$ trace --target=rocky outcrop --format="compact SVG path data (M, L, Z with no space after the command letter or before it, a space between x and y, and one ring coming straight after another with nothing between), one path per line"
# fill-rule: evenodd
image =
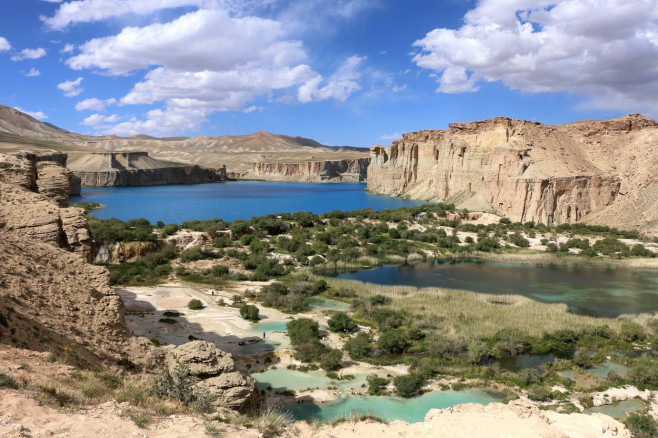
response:
M68 206L71 173L65 169L66 155L58 153L39 153L21 152L14 154L0 154L0 228L38 239L43 242L66 249L79 254L86 260L90 261L93 254L93 239L83 209Z
M226 407L246 413L255 412L260 405L260 394L253 378L242 374L236 369L231 355L218 349L215 345L205 341L194 341L176 347L172 346L166 347L166 364L169 374L173 376L182 369L200 380L194 386L199 390L211 396L213 400L213 405L217 408Z
M73 174L66 170L67 155L56 151L36 152L21 151L16 153L6 154L0 154L0 181L20 186L26 189L40 193L53 200L61 207L68 206Z
M534 221L549 224L589 221L627 228L631 226L647 231L658 230L658 210L650 200L658 200L658 177L655 173L658 163L658 123L636 114L617 119L599 122L581 122L567 125L547 126L535 122L498 118L470 123L452 123L449 130L430 130L404 134L403 138L387 148L376 146L371 149L371 163L368 169L368 188L371 192L420 199L450 202L469 209L495 212L517 221ZM619 205L637 213L632 216L621 213Z
M41 351L49 351L66 363L95 368L105 363L115 363L121 356L121 348L128 335L124 323L124 307L120 298L109 285L109 274L104 268L90 265L78 256L33 238L0 229L0 322L0 342L18 347Z
M101 152L99 153L75 154L68 165L76 177L80 178L82 185L98 187L163 185L176 184L193 184L226 181L226 170L225 166L217 168L207 168L196 165L184 165L162 162L149 157L146 152L125 152L117 153Z
M308 161L292 163L253 163L252 175L254 178L272 181L291 181L314 182L361 182L366 180L368 167L370 159L366 158L358 158L354 159L347 159L332 161Z
M133 242L118 242L111 244L97 244L93 262L97 264L115 264L140 260L149 255L158 251L162 248L162 243L158 241L151 242L147 241L143 242L139 241Z

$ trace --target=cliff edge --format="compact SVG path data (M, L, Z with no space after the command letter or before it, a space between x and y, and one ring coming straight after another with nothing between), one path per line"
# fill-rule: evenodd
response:
M606 121L586 121L553 126L501 117L469 123L451 123L448 130L426 130L407 134L387 148L380 146L371 147L371 161L368 171L368 189L375 193L454 203L463 208L495 212L516 221L533 221L547 224L583 222L598 223L625 229L632 228L651 233L658 233L658 123L637 114L631 114L620 118Z
M80 178L82 185L89 186L109 187L114 186L136 186L182 184L195 184L222 181L226 180L226 167L208 168L195 165L185 165L173 163L165 163L149 156L147 152L96 152L92 153L71 153L68 167L74 175Z
M253 163L252 173L248 175L258 179L263 179L271 181L327 182L362 182L366 180L367 176L367 171L370 160L369 158L356 158L352 159L317 161L311 161L284 163L269 163L263 162Z

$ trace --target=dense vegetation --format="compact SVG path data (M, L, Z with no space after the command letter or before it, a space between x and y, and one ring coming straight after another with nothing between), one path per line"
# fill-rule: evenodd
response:
M341 339L342 350L327 347L316 320L297 317L286 326L297 359L333 372L350 360L382 365L404 363L410 366L410 373L390 380L375 376L368 379L368 391L372 394L382 393L390 382L398 395L408 397L418 394L426 382L442 375L488 379L525 388L530 399L542 401L561 397L549 389L556 383L571 389L574 384L557 373L566 369L583 370L602 362L613 352L628 353L619 360L632 367L627 377L612 375L600 387L630 383L643 388L658 388L658 358L631 358L632 352L658 350L658 317L599 319L565 313L561 307L520 298L500 296L494 297L467 292L376 286L317 277L310 269L347 266L364 266L432 257L466 257L481 253L527 252L532 240L541 242L546 251L559 257L573 255L592 258L655 257L641 242L628 245L619 239L643 239L635 232L582 224L563 224L550 227L532 222L514 223L506 219L487 225L462 222L463 214L450 205L438 204L377 212L367 209L347 213L336 211L319 215L303 212L265 216L231 223L220 220L184 222L180 228L211 233L212 245L198 246L179 252L167 246L161 252L137 262L111 267L114 282L142 284L173 274L182 279L220 286L232 280L276 280L248 298L290 314L306 312L311 297L321 295L350 303L350 312L328 312L328 329ZM94 233L104 241L139 240L147 233L152 239L177 232L178 225L150 224L144 220L125 222L111 220L94 222ZM530 368L514 372L495 367L495 361L523 353L574 352L572 359L546 366L546 374ZM256 305L233 300L243 318L256 321L259 317ZM169 260L180 256L180 266L172 273ZM210 268L197 268L203 259Z

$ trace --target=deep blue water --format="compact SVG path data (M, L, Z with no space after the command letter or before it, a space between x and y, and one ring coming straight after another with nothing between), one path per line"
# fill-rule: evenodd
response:
M523 264L484 262L447 262L440 260L403 265L384 265L371 269L340 271L325 271L325 275L336 275L340 278L384 285L410 285L420 287L433 287L468 290L481 293L522 295L540 301L566 303L572 312L586 315L612 317L625 313L640 313L658 311L658 276L656 271L606 267L553 264Z
M96 202L104 205L108 208L94 211L93 215L104 219L114 217L122 220L145 218L154 223L160 220L166 223L181 223L187 220L206 220L218 218L228 221L284 212L309 211L317 214L335 210L346 211L370 207L374 210L392 209L419 205L424 202L365 193L366 184L354 184L332 183L320 184L298 183L248 182L210 183L209 184L98 188L82 188L82 196L71 196L71 203Z

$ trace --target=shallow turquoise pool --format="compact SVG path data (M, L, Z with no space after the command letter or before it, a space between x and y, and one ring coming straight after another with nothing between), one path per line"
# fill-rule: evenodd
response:
M330 387L335 387L341 390L360 388L366 381L366 375L357 375L352 379L334 380L327 377L325 372L320 370L316 371L303 372L284 368L278 368L276 369L271 369L262 373L255 373L251 375L257 382L259 388L264 389L271 388L273 392L287 390L301 391L308 389L326 389Z
M290 411L296 420L305 420L317 418L323 421L329 421L355 413L373 415L389 421L402 420L411 423L422 422L429 410L446 408L465 403L475 403L484 405L501 400L506 396L501 392L479 389L469 389L460 391L446 391L426 393L419 397L408 399L390 396L346 396L334 401L323 403L302 403L289 405L285 408Z
M584 412L589 414L594 413L601 413L617 419L622 419L626 417L628 413L640 410L644 408L644 403L636 399L627 399L629 400L622 401L614 405L607 405L588 408Z

